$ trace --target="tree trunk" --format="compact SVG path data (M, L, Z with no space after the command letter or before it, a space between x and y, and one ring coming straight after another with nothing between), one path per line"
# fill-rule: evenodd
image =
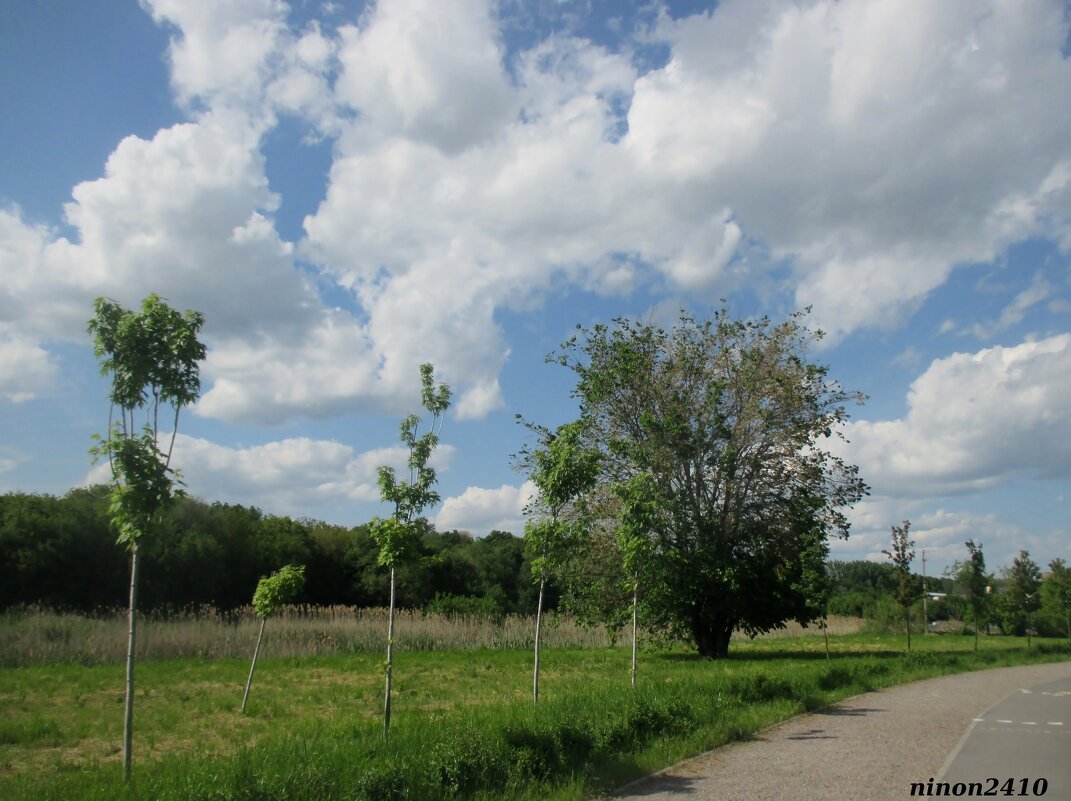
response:
M828 632L828 622L827 618L823 617L822 624L823 631L824 635L824 640L826 660L830 659L829 637Z
M698 617L694 617L692 623L693 635L699 656L706 659L717 659L727 657L730 638L736 621L728 621L723 618L711 620Z
M391 699L394 615L395 601L395 569L392 563L390 575L390 597L388 621L387 653L386 662L384 717L384 736L386 740L389 736L391 713Z
M534 648L533 698L534 703L538 703L539 695L540 644L541 626L542 610L544 597L545 579L541 578L537 608Z
M631 675L631 686L635 689L637 674L637 654L638 612L638 589L639 583L637 580L634 584L632 619L632 652Z
M258 656L263 636L266 619L266 617L261 619L258 636L256 643L251 666L248 676L245 690L242 701L241 712L245 712Z
M134 691L134 677L135 663L137 608L137 590L139 567L137 542L131 548L131 579L129 601L129 614L128 647L126 666L126 690L124 724L124 754L123 758L124 772L124 780L129 781L131 773L132 755L132 742Z
M905 627L907 639L907 649L909 653L911 650L911 642L910 619L910 613L909 608L905 606Z

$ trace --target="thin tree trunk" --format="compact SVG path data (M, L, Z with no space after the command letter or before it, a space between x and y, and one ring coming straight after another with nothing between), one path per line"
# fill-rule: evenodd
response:
M638 591L639 581L634 582L632 628L632 652L631 675L631 686L635 689L637 676L637 649L638 619Z
M823 617L822 625L824 636L825 654L828 661L830 658L829 637L828 632L828 621L826 617Z
M388 622L385 696L384 713L384 736L386 740L389 736L391 709L392 666L393 658L393 640L395 597L395 568L392 563L390 575L390 598Z
M256 643L251 666L248 676L241 708L241 713L245 712L258 656L264 631L266 621L266 617L261 619L258 636Z
M124 780L129 781L131 773L134 694L134 681L136 638L138 569L139 567L137 542L131 548L131 579L129 601L129 614L128 647L126 666L126 689L124 723Z
M910 612L908 607L905 607L905 627L907 639L907 649L909 653L911 650L911 642L910 619Z
M541 578L537 608L534 648L533 698L534 703L538 703L539 697L540 642L542 610L544 597L545 578Z

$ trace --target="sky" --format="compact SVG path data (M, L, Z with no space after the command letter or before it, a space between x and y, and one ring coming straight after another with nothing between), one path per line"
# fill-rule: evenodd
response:
M520 531L531 486L510 460L526 441L515 414L553 427L576 416L572 373L545 360L575 329L623 316L671 324L682 308L705 318L725 299L733 316L782 318L809 305L809 324L828 335L811 353L844 387L869 396L852 414L837 453L858 466L872 493L851 510L852 534L832 545L834 558L882 560L892 527L906 518L931 576L966 554L965 539L982 542L991 569L1027 549L1038 563L1071 556L1068 498L1071 453L1071 12L1064 2L991 0L765 0L609 2L605 0L144 0L89 4L55 0L11 0L0 9L0 490L59 494L108 477L88 454L92 435L107 428L107 384L98 371L85 325L100 295L134 308L150 292L205 315L201 398L180 422L175 459L192 496L353 526L383 512L374 480L378 464L404 465L397 424L419 405L418 365L429 360L455 393L436 458L442 504L427 513L440 529Z

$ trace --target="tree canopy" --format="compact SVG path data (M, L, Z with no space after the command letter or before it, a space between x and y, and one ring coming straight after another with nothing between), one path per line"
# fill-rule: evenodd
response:
M829 536L847 536L849 525L843 511L868 491L854 466L848 465L824 446L847 418L845 403L864 399L828 378L827 367L807 360L807 349L822 333L807 330L802 312L777 325L767 318L751 321L734 320L722 309L703 322L683 312L672 330L625 319L581 330L550 358L573 370L588 446L601 452L600 484L615 486L646 473L664 508L651 520L656 581L648 597L648 619L692 640L703 657L723 657L735 627L754 634L783 625L787 620L811 621L818 614L807 590L825 558Z

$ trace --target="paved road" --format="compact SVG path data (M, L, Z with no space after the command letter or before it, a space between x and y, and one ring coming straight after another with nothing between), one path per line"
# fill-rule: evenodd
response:
M1021 688L976 717L958 746L949 757L939 779L951 784L983 781L983 792L994 788L1001 794L1034 796L1043 791L1046 798L1071 798L1071 678L1056 681Z
M947 780L974 751L974 734L980 734L992 712L1005 709L997 703L1028 688L1045 693L1044 686L1065 687L1071 680L1071 661L1053 664L998 669L933 679L854 697L819 712L800 716L760 733L750 741L730 745L689 760L619 791L613 798L640 801L836 801L861 798L870 801L900 801L911 798L911 783ZM1023 769L993 762L993 769L1016 771L1001 778L1047 778L1046 801L1071 801L1071 787L1054 766ZM1055 704L1071 706L1071 696L1039 696ZM1061 733L1062 754L1061 765L1071 760L1071 749ZM1031 711L1035 723L1042 717ZM985 777L992 775L987 764Z

